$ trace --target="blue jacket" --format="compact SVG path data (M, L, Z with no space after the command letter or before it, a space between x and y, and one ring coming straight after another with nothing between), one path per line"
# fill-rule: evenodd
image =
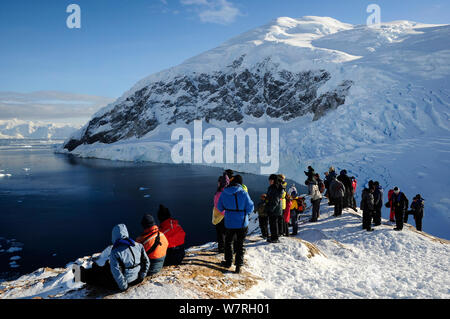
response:
M217 207L220 212L225 210L225 214L224 218L225 222L225 228L230 229L239 229L244 228L248 226L249 222L248 216L253 212L254 208L254 204L249 195L240 185L235 186L231 186L224 189L220 197L218 202Z
M128 288L128 284L138 279L143 280L145 277L150 266L150 262L148 258L143 245L130 239L126 226L123 223L114 227L112 231L112 239L113 247L109 259L111 272L120 290L124 291Z

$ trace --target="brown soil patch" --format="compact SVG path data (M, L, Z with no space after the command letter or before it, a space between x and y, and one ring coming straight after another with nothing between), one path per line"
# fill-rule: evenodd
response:
M318 248L318 247L313 244L309 242L296 237L290 237L300 242L308 248L309 253L306 257L311 258L318 255L325 257L327 256Z
M224 256L213 251L201 250L192 252L187 253L182 265L178 266L165 267L160 273L155 276L146 278L144 282L137 286L129 289L134 289L149 282L163 284L174 284L184 290L195 292L196 298L203 299L209 298L218 299L225 299L232 298L246 291L256 284L260 278L256 277L245 270L245 264L240 274L234 274L234 266L227 270L219 265ZM104 298L109 298L109 295Z

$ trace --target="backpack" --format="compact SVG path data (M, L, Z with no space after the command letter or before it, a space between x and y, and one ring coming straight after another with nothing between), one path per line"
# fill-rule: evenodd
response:
M320 193L323 193L325 190L325 185L323 181L319 181L319 189Z

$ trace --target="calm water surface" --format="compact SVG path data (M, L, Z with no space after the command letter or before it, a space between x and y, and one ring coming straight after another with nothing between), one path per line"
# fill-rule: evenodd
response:
M36 141L0 140L0 187L0 278L9 278L36 270L41 267L61 267L74 260L100 251L110 244L112 227L119 223L125 223L129 230L131 237L137 237L141 230L140 221L143 213L152 213L156 221L156 213L160 202L170 208L174 218L178 219L187 233L186 242L187 246L196 245L215 240L215 231L211 223L211 213L218 176L222 173L221 169L197 166L144 163L131 163L92 159L83 159L54 153L52 144L59 142ZM260 194L266 191L268 184L267 177L248 174L241 174L252 198L257 203Z

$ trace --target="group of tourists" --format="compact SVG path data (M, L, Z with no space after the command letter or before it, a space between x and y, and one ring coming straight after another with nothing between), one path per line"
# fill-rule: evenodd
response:
M299 196L295 183L287 190L286 176L273 174L269 176L267 193L261 195L261 201L255 206L241 175L235 175L232 170L226 170L218 179L213 208L212 221L216 229L219 254L224 253L224 259L220 265L228 270L232 266L234 258L235 273L240 273L244 262L244 241L248 232L249 214L257 212L262 237L269 243L279 243L279 236L290 236L288 226L292 225L292 235L298 235L298 216L306 210L306 196ZM157 213L159 227L151 214L145 214L141 220L142 234L134 240L130 238L127 228L124 224L116 225L112 231L112 243L93 263L92 268L86 268L76 264L73 268L75 281L122 291L143 281L145 277L157 274L165 266L180 265L185 255L185 232L176 219L172 218L170 210L161 204ZM323 180L310 165L304 173L307 177L305 182L310 198L312 215L309 222L317 222L320 216L320 204L324 196L328 199L328 205L334 205L334 217L341 217L343 208L350 208L357 211L355 196L357 185L357 178L348 176L347 171L342 169L338 176L334 167L330 167ZM401 231L410 214L414 216L417 230L421 231L424 206L424 200L419 193L414 198L408 211L409 202L405 194L396 187L388 191L388 202L384 205L390 209L390 221L396 223L394 230ZM362 191L360 207L363 211L362 228L368 231L373 231L373 227L381 225L381 214L384 190L378 181L370 181Z
M176 219L172 218L169 209L160 204L157 216L161 225L157 226L152 214L145 214L141 220L142 234L135 240L130 238L126 225L122 224L116 225L112 231L112 245L106 248L99 257L92 263L92 267L87 269L77 264L73 265L74 281L109 289L125 291L128 287L141 283L146 277L157 274L165 266L180 265L185 255L185 232Z
M296 235L298 231L298 215L305 211L306 206L305 197L298 194L295 183L287 190L287 183L284 175L271 174L268 179L269 185L266 193L261 195L260 202L255 206L248 193L248 189L243 183L242 175L234 175L233 170L227 170L218 179L217 190L214 197L214 204L212 221L216 228L219 253L224 253L226 259L220 264L226 268L230 268L235 254L235 272L239 273L243 265L244 257L244 241L248 230L249 216L254 210L257 214L262 237L269 243L279 243L279 236L289 236L289 225L293 230L292 235ZM340 171L338 176L334 167L330 167L323 180L310 165L305 173L307 177L305 184L308 188L308 193L310 197L312 217L308 222L317 222L320 216L320 204L324 196L328 199L328 205L334 206L334 217L340 217L344 208L350 208L357 213L357 208L355 196L357 188L357 179L353 176L349 176L345 169ZM394 230L401 231L409 216L413 214L417 230L421 231L424 205L424 201L420 194L416 195L411 205L411 210L408 210L408 198L396 187L388 192L389 201L384 205L391 208L390 221L396 223ZM369 181L368 186L362 190L360 207L363 211L362 222L362 228L368 231L373 231L373 227L381 225L382 217L383 196L384 190L378 181Z

